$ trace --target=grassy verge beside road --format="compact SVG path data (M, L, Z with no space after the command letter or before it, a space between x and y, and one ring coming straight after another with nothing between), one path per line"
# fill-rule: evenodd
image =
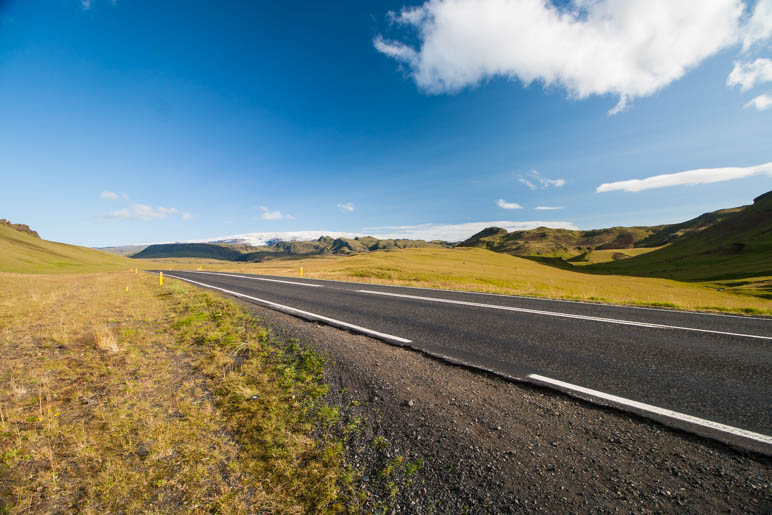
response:
M273 261L251 264L173 258L157 261L176 269L193 269L202 263L207 270L255 273L297 277L302 266L305 277L327 279L462 290L648 306L748 314L772 315L772 300L763 297L764 292L757 285L771 278L757 278L753 288L712 282L689 283L659 278L587 274L570 270L564 270L526 259L476 248L458 249L409 249L341 257Z
M329 431L339 415L322 401L327 389L322 380L322 364L317 356L294 345L280 343L233 302L173 280L159 288L156 277L123 272L82 275L42 275L0 274L0 457L0 512L138 511L247 512L335 512L345 508L340 500L350 478L344 471L342 445Z

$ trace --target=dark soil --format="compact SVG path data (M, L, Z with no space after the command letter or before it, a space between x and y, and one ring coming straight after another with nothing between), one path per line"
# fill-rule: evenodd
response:
M362 418L361 424L352 423L344 439L348 463L360 473L357 488L369 495L363 507L366 511L425 513L592 512L727 512L772 513L772 458L747 453L611 409L594 406L538 387L516 384L489 375L460 368L370 338L302 320L275 311L247 304L278 337L294 338L328 358L326 378L330 386L329 403L342 407L346 424Z

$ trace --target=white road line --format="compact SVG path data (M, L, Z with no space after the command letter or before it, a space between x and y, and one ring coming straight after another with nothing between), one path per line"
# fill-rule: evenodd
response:
M341 328L349 329L384 340L401 344L409 344L413 342L407 339L373 330L306 311L301 310L244 294L210 285L182 277L171 275L167 276L201 286L224 292L238 297L245 298L283 312L301 317L307 319L324 322L330 325Z
M346 281L330 279L308 278L306 280L357 285L373 286L380 287L406 289L465 294L510 298L517 298L532 301L589 305L593 306L665 312L714 317L731 318L737 318L745 320L758 320L772 322L772 317L766 316L737 315L733 314L698 311L670 308L660 308L645 306L576 300L512 294L495 293L465 290L460 290L403 285L382 284L363 281ZM239 277L255 278L251 276L241 276ZM215 275L219 274L215 272L207 272Z
M712 421L628 399L572 384L536 374L528 374L528 378L537 382L555 386L563 390L580 393L591 397L605 400L610 402L639 410L647 413L667 417L714 430L760 442L772 446L772 436L757 433Z
M751 338L768 340L772 340L772 336L766 336L693 328L615 319L574 314L530 309L507 306L437 298L393 293L368 290L356 290L357 292L362 293L385 296L405 298L426 301L461 305L533 314L593 321L617 324L652 328L682 330Z
M239 275L226 273L220 273L201 271L190 271L189 273L207 274L219 276L225 276L232 277L255 280L279 283L310 287L323 288L323 285L290 281L285 280L271 279L259 277Z

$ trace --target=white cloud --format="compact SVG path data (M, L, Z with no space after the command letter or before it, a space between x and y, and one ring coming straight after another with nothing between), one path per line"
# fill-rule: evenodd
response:
M101 198L104 199L117 199L121 197L121 195L111 191L103 191L101 194Z
M744 17L745 5L742 0L703 0L696 2L665 0L575 0L560 8L544 0L428 0L421 6L406 8L391 17L398 25L416 28L419 44L415 47L378 35L373 42L378 51L405 64L419 88L431 93L454 92L494 77L504 77L524 83L540 82L544 87L557 85L566 89L570 97L582 99L592 95L614 94L619 100L611 114L625 109L631 100L651 95L681 77L708 57L741 41L751 45L770 36L770 0L761 0L750 18Z
M356 209L354 204L350 202L345 202L347 203L337 204L337 208L342 212L352 212Z
M772 81L772 60L764 58L759 58L751 62L742 62L736 61L732 71L727 79L727 86L734 86L739 85L743 92L748 90L759 84Z
M595 192L605 192L619 190L631 192L637 192L650 189L683 185L704 184L738 179L755 175L766 174L772 177L772 161L760 165L748 167L734 167L703 169L699 169L681 172L654 176L643 179L639 179L601 184Z
M534 210L547 211L556 210L560 210L564 208L562 207L542 206L538 206L534 208Z
M263 212L261 215L261 219L266 220L280 220L284 219L289 220L295 220L294 216L289 214L283 213L277 210L273 211L268 208L269 207L261 206L258 208Z
M760 111L764 111L772 106L772 95L768 94L763 94L754 98L743 106L746 108L753 107Z
M182 220L184 221L188 221L193 220L194 216L190 213L188 212L183 212L181 215Z
M513 210L516 209L522 209L522 206L520 204L512 202L508 202L503 199L498 199L496 202L497 206L503 209Z
M556 179L551 179L541 176L537 170L531 170L526 174L518 177L518 181L525 185L531 190L544 189L551 187L561 187L565 185L566 181L562 178Z
M408 226L392 226L365 228L366 233L375 237L383 239L420 239L429 241L436 240L441 240L453 242L465 240L474 234L488 227L500 227L509 231L533 229L539 227L546 227L564 229L577 229L571 222L561 221L492 221L488 222L476 222L444 225L434 224L427 224Z
M759 0L755 6L753 14L747 23L742 37L743 43L743 51L745 51L758 42L765 42L772 37L772 0Z
M100 217L103 219L110 220L133 220L146 221L158 219L163 219L170 215L178 214L177 208L168 208L162 207L154 208L150 206L142 204L134 204L129 208L113 211Z
M352 238L365 235L361 233L353 233L325 230L307 230L303 231L277 232L262 232L238 234L206 239L192 240L184 241L184 243L244 243L257 246L266 245L276 241L310 241L318 238L322 236L329 236L335 238Z
M386 55L401 61L414 61L417 56L415 50L401 43L395 42L388 42L379 36L374 39L374 45L377 50Z

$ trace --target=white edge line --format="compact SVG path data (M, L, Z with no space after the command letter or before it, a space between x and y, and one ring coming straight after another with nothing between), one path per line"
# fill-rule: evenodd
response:
M681 330L751 338L767 340L772 340L772 337L766 336L748 334L727 332L705 329L666 325L607 318L567 313L554 312L515 307L456 300L436 298L367 290L356 290L357 292L368 294L412 299L442 303L453 304L525 313L558 317L592 321L652 328Z
M331 318L276 303L237 292L199 282L193 280L172 275L167 275L169 277L223 292L235 296L248 299L263 304L280 311L307 319L324 322L328 324L336 327L354 330L358 332L384 340L401 344L409 344L413 342L407 339L366 328Z
M643 411L648 414L652 414L674 419L729 434L760 442L772 446L772 436L761 434L712 421L628 399L543 376L536 374L530 374L526 377L540 383L546 383L573 392L578 392L588 396L601 399Z
M694 311L672 308L662 308L624 304L563 299L524 295L473 291L423 287L404 285L398 285L336 280L332 279L310 278L306 280L322 281L327 282L393 288L403 288L429 291L481 295L509 298L516 298L539 301L589 305L594 306L655 311L670 313L681 313L691 315L698 315L767 321L772 321L772 316L762 316L742 315L701 311ZM209 272L213 274L220 273L224 274L227 272ZM287 277L285 276L277 275L271 277ZM185 272L195 272L189 271L179 270Z
M536 374L529 374L521 378L502 373L492 369L470 363L442 354L415 347L410 340L379 332L319 315L275 303L218 287L212 286L185 278L169 275L173 278L265 304L275 309L307 319L323 321L331 325L357 331L400 346L405 346L411 349L447 362L486 372L513 381L530 383L550 387L563 392L575 395L579 393L594 399L601 399L619 407L632 408L647 416L653 415L675 420L705 428L721 433L732 435L768 445L772 445L772 437L712 421L609 394Z
M244 275L239 275L227 273L219 273L203 271L193 271L188 273L206 274L232 277L271 282L287 284L310 287L323 288L325 286L316 284L274 279Z

